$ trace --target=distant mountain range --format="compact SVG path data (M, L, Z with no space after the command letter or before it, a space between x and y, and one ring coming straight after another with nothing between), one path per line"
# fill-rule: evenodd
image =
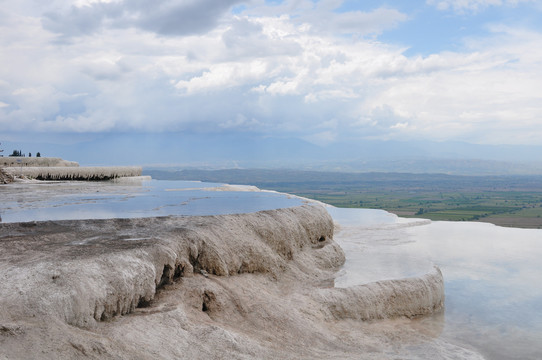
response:
M482 145L457 142L432 142L364 140L318 145L296 138L280 138L244 133L218 134L202 134L160 133L152 134L132 133L112 134L58 135L57 139L45 142L38 137L28 137L21 141L2 139L4 154L11 153L12 148L34 153L41 152L42 156L54 156L76 161L83 165L141 165L151 168L167 167L175 169L198 168L210 169L231 168L288 168L304 170L355 172L369 172L373 171L390 172L436 173L475 175L524 174L542 174L542 146L514 145Z

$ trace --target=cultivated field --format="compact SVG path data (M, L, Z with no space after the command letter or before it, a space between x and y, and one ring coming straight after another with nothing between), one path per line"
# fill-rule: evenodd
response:
M198 170L168 171L149 170L144 172L156 179L179 179L254 185L261 188L294 194L318 200L338 207L383 209L405 217L417 217L435 220L468 221L482 221L504 226L532 228L542 228L542 176L456 176L440 174L374 173L339 173L284 170L236 170Z

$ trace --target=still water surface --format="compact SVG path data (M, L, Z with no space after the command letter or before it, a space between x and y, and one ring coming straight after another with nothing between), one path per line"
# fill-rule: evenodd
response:
M335 238L345 251L347 260L336 280L336 286L343 287L374 281L420 275L428 271L435 264L442 269L446 290L446 305L444 313L418 319L412 325L426 329L438 329L434 341L454 344L471 350L489 359L542 359L542 231L499 227L485 223L449 222L434 222L418 219L403 219L381 210L353 209L340 209L331 207L327 209L338 225ZM4 222L44 220L181 215L206 215L250 212L302 205L303 200L278 193L250 191L250 187L230 188L220 184L179 181L151 181L135 184L117 183L66 183L14 184L0 187L0 215ZM411 357L423 358L413 348Z
M126 181L114 182L53 182L14 184L0 187L0 216L3 222L19 222L49 220L99 219L114 218L131 218L174 215L212 215L253 212L301 205L305 201L281 193L257 191L251 187L242 186L230 187L224 184L181 181L148 180L130 183Z
M440 267L444 276L446 297L444 316L440 314L418 320L416 325L431 328L440 328L437 338L475 351L488 359L542 359L542 229L505 228L486 223L466 222L433 222L417 219L403 219L381 210L350 209L330 208L329 212L341 226L334 237L345 250L347 261L336 282L337 286L346 286L383 279L413 276L426 271L434 264Z

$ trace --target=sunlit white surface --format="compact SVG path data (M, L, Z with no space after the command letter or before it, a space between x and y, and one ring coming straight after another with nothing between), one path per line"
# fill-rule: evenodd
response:
M381 280L420 276L429 272L433 268L433 263L428 255L412 248L411 244L414 240L408 237L406 232L409 227L427 224L425 220L399 218L395 215L382 210L329 208L328 211L333 217L337 227L334 237L346 253L346 262L336 279L335 283L336 287L346 287Z
M446 291L445 313L417 320L415 324L418 328L441 328L438 341L450 342L478 352L488 359L542 359L542 230L506 228L484 223L460 222L431 222L419 219L402 219L381 210L341 209L327 209L339 225L335 237L346 252L346 262L337 279L337 286L349 286L382 279L414 276L434 263L440 267L444 276Z

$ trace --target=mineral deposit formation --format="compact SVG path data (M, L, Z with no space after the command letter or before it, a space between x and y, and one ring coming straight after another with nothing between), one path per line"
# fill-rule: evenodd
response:
M333 222L325 209L317 205L305 205L298 207L238 215L37 222L0 224L0 359L186 359L255 359L382 358L382 349L389 349L389 331L384 327L371 327L372 320L423 315L439 310L443 306L444 294L442 275L438 269L420 278L385 281L343 289L334 288L334 276L345 260L343 251L333 240Z
M42 157L38 158L20 157L4 157L0 159L0 165L4 174L13 177L18 177L41 180L84 180L88 181L99 180L108 180L123 177L129 177L140 176L142 172L142 167L124 166L80 167L78 162L68 161L58 158L48 158Z

